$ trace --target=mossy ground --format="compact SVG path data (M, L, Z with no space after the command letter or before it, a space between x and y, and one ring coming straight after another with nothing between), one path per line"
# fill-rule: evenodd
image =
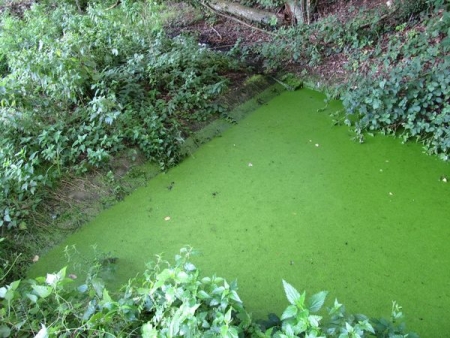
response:
M450 173L449 165L422 154L417 144L401 145L398 139L382 137L367 138L365 145L350 141L351 136L344 127L333 127L328 114L342 107L338 102L333 103L324 111L318 112L324 105L322 95L307 89L294 92L286 92L268 102L259 102L260 107L252 114L202 146L178 166L158 176L116 205L105 211L38 262L31 270L32 275L54 271L67 264L62 253L65 245L75 245L83 255L91 255L91 245L118 258L110 284L122 283L144 269L146 262L162 252L168 260L183 246L189 244L202 253L194 261L205 275L215 273L228 279L238 279L241 298L256 318L263 317L269 312L280 313L286 304L281 284L281 278L310 294L322 290L331 290L329 299L336 297L345 304L350 312L360 312L376 316L389 314L392 299L404 306L409 328L424 336L437 336L447 330L445 322L439 321L450 302L450 247L449 208L450 186L439 178Z

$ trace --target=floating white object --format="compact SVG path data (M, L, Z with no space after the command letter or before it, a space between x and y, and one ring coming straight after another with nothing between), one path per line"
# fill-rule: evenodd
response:
M168 216L164 218L165 221L169 221L171 218L172 217Z

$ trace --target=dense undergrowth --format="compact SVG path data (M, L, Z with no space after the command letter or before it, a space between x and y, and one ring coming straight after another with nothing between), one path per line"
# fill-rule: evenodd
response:
M341 79L342 83L327 83L333 86L332 96L342 98L345 110L334 116L337 123L342 122L352 127L356 134L356 139L363 143L365 132L372 133L377 131L398 136L405 141L411 140L422 142L427 153L437 155L444 160L448 160L450 155L450 17L449 3L441 0L427 1L390 0L390 6L383 6L369 10L350 7L346 18L342 19L339 15L330 15L311 24L279 29L271 42L247 46L235 50L244 58L248 55L259 58L267 70L277 69L292 63L314 68L336 55L343 55L346 63L346 72L351 75L346 78ZM268 1L260 1L264 4Z
M190 259L192 248L182 248L174 263L165 262L159 257L156 263L150 263L142 276L133 279L123 286L120 292L109 292L99 275L105 267L105 260L99 260L88 270L85 282L74 286L77 277L67 273L66 267L56 273L31 280L16 281L5 287L0 288L0 336L5 337L74 337L98 336L103 337L236 337L338 337L342 338L371 337L418 337L412 333L406 334L400 306L394 302L390 319L371 319L363 315L350 315L345 312L345 307L336 300L326 310L322 309L326 300L327 292L320 292L306 299L306 292L300 293L291 285L283 280L284 290L289 304L281 317L271 314L267 320L255 322L245 308L237 292L237 282L229 283L219 276L201 277L198 270Z
M412 139L423 143L426 153L438 155L443 160L449 160L450 149L450 12L441 9L431 14L430 18L424 17L420 23L397 25L386 41L381 41L372 49L361 55L352 58L352 67L357 70L346 86L342 96L346 116L345 123L350 125L353 118L357 136L360 140L364 131L378 131L399 136L405 141Z
M165 34L161 22L162 6L155 2L121 0L120 4L76 2L39 2L20 17L6 13L1 17L0 48L0 227L3 238L0 242L0 282L9 282L21 276L13 267L21 246L14 241L14 233L33 230L32 215L46 197L45 192L67 173L83 173L106 164L113 155L126 148L135 147L164 169L180 161L180 145L189 131L185 126L206 119L222 110L211 101L225 89L227 82L221 74L238 68L237 57L247 61L256 57L269 72L292 64L315 67L334 55L346 55L348 72L354 74L332 92L342 98L345 110L335 115L336 123L348 124L356 133L356 139L363 142L365 133L379 131L422 142L428 152L447 160L450 153L450 37L450 17L448 5L443 1L392 1L393 8L383 7L368 11L352 9L351 19L342 22L337 15L330 15L309 25L281 28L272 32L275 37L271 42L242 46L238 43L228 55L213 52L197 45L195 38L186 36L170 37ZM403 332L405 327L393 325L400 313L394 306L392 321L347 316L338 302L323 319L311 314L322 307L325 293L314 295L308 307L304 298L287 283L283 285L291 304L280 318L273 317L260 325L252 322L237 296L235 283L228 284L222 278L200 279L185 250L172 267L160 262L144 273L144 277L129 282L120 294L107 291L98 275L101 264L97 264L89 273L85 284L74 289L72 279L65 277L65 270L42 279L15 281L0 289L2 325L0 331L1 336L60 335L64 336L81 335L168 337L180 335L201 336L313 337L322 336L357 337L361 336L392 337ZM260 4L271 8L275 1L259 0Z
M33 231L30 217L46 195L46 187L57 184L59 179L67 173L84 173L92 168L104 166L114 154L125 148L136 147L150 160L157 162L163 170L175 164L180 160L179 146L189 131L186 126L193 122L203 121L222 109L211 101L226 88L227 81L219 74L237 67L236 63L222 55L199 47L194 38L182 36L172 38L165 35L161 25L162 5L153 2L121 1L120 6L110 7L108 3L86 5L83 12L69 2L35 4L21 16L5 13L1 19L0 46L0 158L0 232L10 241L10 233L17 231ZM1 258L0 279L11 260Z

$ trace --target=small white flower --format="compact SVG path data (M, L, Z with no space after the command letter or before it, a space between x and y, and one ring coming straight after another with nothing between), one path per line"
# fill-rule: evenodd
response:
M172 217L168 216L164 218L165 221L169 221L171 218Z
M314 145L317 147L319 147L319 144L317 143Z
M249 163L248 166L251 167L254 165L251 163Z
M391 8L390 7L392 6L392 2L389 0L386 2L387 7Z

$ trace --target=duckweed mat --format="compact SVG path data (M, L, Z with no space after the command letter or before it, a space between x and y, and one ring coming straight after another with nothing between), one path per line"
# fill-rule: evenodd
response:
M39 275L54 271L67 264L62 253L66 245L75 245L82 254L90 256L92 244L118 258L110 283L122 283L145 269L145 263L161 252L169 260L187 243L202 253L193 259L204 275L218 274L230 280L237 279L242 299L255 318L264 318L270 311L280 315L287 304L280 280L285 279L297 288L312 294L321 290L329 290L329 305L337 298L352 312L359 312L374 316L389 316L393 299L403 306L408 327L425 337L434 337L450 330L450 325L444 318L450 303L450 207L450 184L440 179L442 175L450 175L449 165L422 153L419 144L401 145L399 139L379 136L367 138L364 144L353 142L346 127L333 127L328 114L341 108L340 102L334 102L324 111L317 111L324 106L323 95L307 89L292 92L285 92L268 102L264 102L249 116L202 146L178 166L158 176L113 207L105 211L34 265L29 274Z

